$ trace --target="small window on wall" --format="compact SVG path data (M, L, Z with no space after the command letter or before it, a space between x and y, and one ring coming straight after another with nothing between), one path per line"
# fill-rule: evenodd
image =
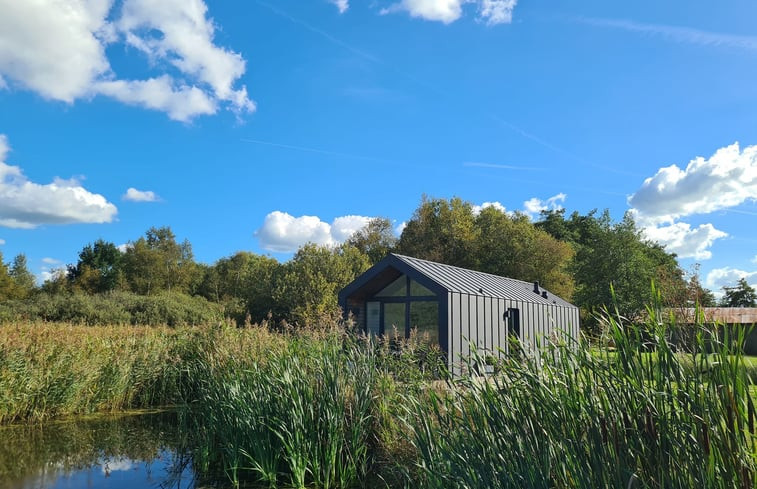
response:
M386 287L376 294L376 297L405 297L407 289L406 277L402 275Z
M411 280L410 285L410 295L415 297L430 296L436 295L430 290L424 286L414 280Z

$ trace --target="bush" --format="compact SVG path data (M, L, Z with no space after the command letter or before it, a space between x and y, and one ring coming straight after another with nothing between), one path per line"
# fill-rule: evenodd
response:
M127 292L113 292L91 295L79 293L63 294L51 294L42 292L22 301L6 301L0 304L0 322L32 321L59 322L87 325L146 325L191 326L216 322L223 318L221 307L201 297L182 294L165 292L152 296L143 296Z

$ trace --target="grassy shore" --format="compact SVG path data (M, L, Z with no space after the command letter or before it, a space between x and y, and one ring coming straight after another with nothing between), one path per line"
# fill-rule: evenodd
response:
M707 342L707 355L676 353L667 340L672 325L630 325L608 316L604 326L612 339L613 351L581 344L554 345L540 355L519 355L494 366L497 374L488 378L440 378L439 355L413 340L399 349L350 334L338 326L277 334L260 327L238 328L223 326L184 328L87 327L53 324L28 324L0 327L0 422L43 420L59 415L171 404L178 405L182 425L192 436L194 464L200 475L225 473L234 484L253 482L270 487L346 488L359 486L576 488L581 487L675 488L680 487L753 487L755 483L755 412L748 360L726 343Z

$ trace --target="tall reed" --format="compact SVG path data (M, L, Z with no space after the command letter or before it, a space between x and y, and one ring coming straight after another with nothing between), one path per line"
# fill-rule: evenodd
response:
M430 403L408 398L407 420L409 436L417 452L416 483L419 487L443 488L500 487L561 488L605 487L640 488L750 488L755 486L755 412L742 355L727 338L716 342L717 334L698 334L698 352L678 353L668 339L675 324L666 324L658 310L650 309L646 324L632 325L617 315L607 315L602 319L615 346L594 354L586 343L551 346L544 354L512 357L498 365L498 374L484 381L475 378L457 379L446 396L431 395Z

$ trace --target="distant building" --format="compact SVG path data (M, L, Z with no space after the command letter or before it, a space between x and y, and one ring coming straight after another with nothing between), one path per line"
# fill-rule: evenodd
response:
M749 355L757 355L757 329L752 327L757 323L757 308L710 307L698 308L702 315L705 324L716 325L728 327L732 335L735 333L734 327L739 326L744 326L746 335L743 347L744 354ZM679 323L693 325L697 323L695 316L697 310L693 308L673 309L668 310L674 314Z
M447 357L449 367L457 370L476 349L481 356L500 356L508 353L508 336L517 337L525 348L535 348L562 337L579 338L579 309L535 283L526 282L396 254L390 254L339 292L339 304L346 313L351 313L355 321L367 334L409 337L411 329L440 347Z

